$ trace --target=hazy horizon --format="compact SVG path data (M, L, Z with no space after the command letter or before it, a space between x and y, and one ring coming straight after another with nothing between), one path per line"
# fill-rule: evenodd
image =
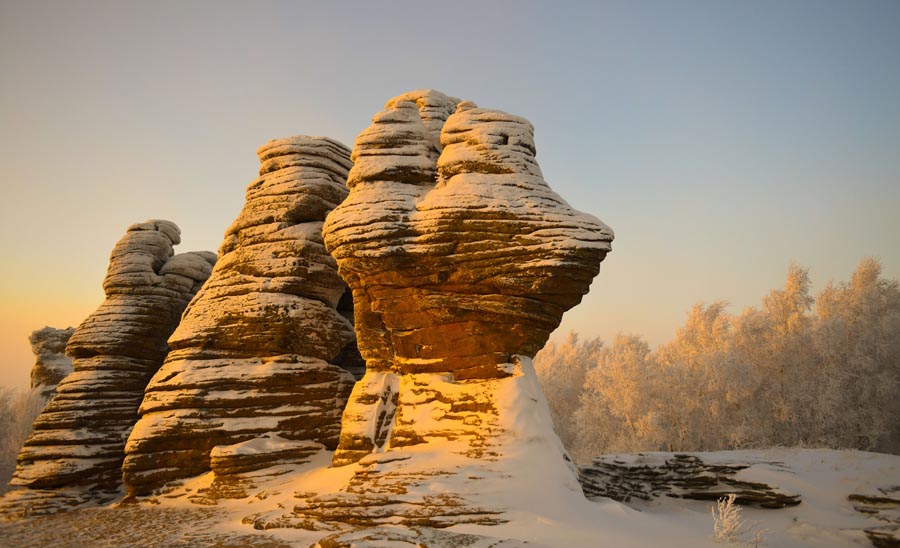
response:
M327 135L348 145L390 97L417 88L430 88L529 118L535 127L539 162L548 184L575 207L598 217L617 232L612 251L583 303L567 314L560 329L610 339L619 331L644 335L654 346L670 339L696 301L728 300L738 312L782 284L791 261L809 269L816 293L828 280L847 281L862 257L877 256L887 278L900 278L900 52L900 4L891 1L857 3L799 1L743 4L627 2L552 4L459 2L446 14L408 2L382 7L367 4L203 3L118 4L113 2L0 4L0 65L5 76L0 92L0 150L5 196L0 206L4 267L0 280L0 385L24 385L34 360L26 337L43 326L75 326L103 302L102 283L111 249L130 224L152 218L168 219L181 226L183 242L175 251L214 250L244 202L244 189L257 175L256 148L270 139L296 134Z

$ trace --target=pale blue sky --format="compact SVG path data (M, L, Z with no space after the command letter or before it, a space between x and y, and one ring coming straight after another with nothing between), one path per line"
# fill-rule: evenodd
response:
M738 312L781 283L791 259L810 268L817 289L830 279L847 280L861 256L878 255L888 276L900 278L900 1L519 2L12 2L0 0L0 171L4 198L0 204L0 384L24 384L32 361L26 338L31 330L47 325L76 325L102 301L101 283L110 249L130 223L159 217L181 225L184 243L178 250L216 249L258 167L255 149L269 139L300 133L335 137L349 145L389 97L424 86L530 118L535 125L539 161L549 184L577 208L595 214L616 230L617 240L588 298L565 318L562 328L610 339L618 330L645 334L653 345L669 339L694 302L727 299Z

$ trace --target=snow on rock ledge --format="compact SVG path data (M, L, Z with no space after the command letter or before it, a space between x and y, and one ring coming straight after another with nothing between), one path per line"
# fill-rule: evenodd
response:
M562 519L570 509L588 507L572 467L552 426L550 415L530 358L518 355L507 367L509 375L503 378L473 379L453 382L447 374L426 373L402 377L397 411L398 427L419 438L411 445L408 439L362 458L356 463L336 470L348 469L349 479L339 488L316 492L296 491L292 512L279 509L259 513L244 521L259 529L286 527L323 531L375 528L390 525L431 529L462 525L501 525L537 508L548 509L547 519ZM331 540L347 542L354 534L342 539L340 534ZM452 542L434 546L453 546Z
M180 230L170 221L152 220L131 226L112 251L107 275L103 284L107 299L68 338L66 352L73 360L74 371L59 383L56 394L35 422L33 431L19 454L17 468L10 485L44 492L11 492L2 505L7 509L20 498L38 506L34 511L54 511L54 503L41 504L38 499L65 499L65 504L80 500L109 498L120 489L125 440L136 419L136 413L148 381L160 366L168 350L166 340L175 328L184 309L211 272L216 255L209 252L193 252L173 255L173 246L180 242ZM79 489L90 496L76 494Z
M243 466L244 458L222 459L222 452L212 453L215 446L231 446L262 436L276 435L291 440L307 440L332 448L337 444L341 412L354 379L345 369L329 363L354 338L352 324L339 310L346 287L322 241L321 228L326 214L347 196L346 177L351 164L348 149L336 141L320 137L297 136L268 142L257 151L261 163L260 176L247 187L244 209L226 232L217 264L208 282L191 303L169 343L173 349L149 385L140 408L140 418L128 441L123 471L129 494L144 495L172 480L189 477L219 467L220 471Z

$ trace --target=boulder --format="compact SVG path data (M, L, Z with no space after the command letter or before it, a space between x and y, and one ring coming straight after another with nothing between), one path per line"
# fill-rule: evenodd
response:
M73 361L73 371L59 383L55 395L34 423L34 429L18 456L17 469L9 485L43 491L52 495L55 489L68 504L83 497L72 492L88 492L95 501L112 497L121 488L121 466L124 456L125 441L137 418L137 410L148 382L161 364L168 350L166 340L175 328L184 309L212 270L216 255L208 252L194 252L174 255L173 246L180 242L180 230L170 221L152 220L131 226L113 249L107 274L103 284L107 299L68 338L66 353ZM42 352L56 347L69 334L62 331L41 344ZM41 503L49 512L54 505Z
M322 137L297 136L268 142L257 151L261 166L258 177L247 188L244 208L226 232L212 276L184 313L183 320L168 341L172 350L147 388L137 424L128 441L123 471L129 495L146 495L170 481L214 470L215 446L230 446L269 436L314 442L332 449L337 445L342 410L355 378L346 369L331 363L354 338L352 323L346 317L347 289L337 272L337 265L324 246L321 229L326 215L347 196L346 179L350 165L349 150L338 142ZM245 466L240 458L226 468Z

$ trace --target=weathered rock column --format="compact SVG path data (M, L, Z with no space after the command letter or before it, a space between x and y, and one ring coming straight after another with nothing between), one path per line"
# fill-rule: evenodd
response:
M195 252L173 255L173 245L180 243L180 230L170 221L152 220L131 226L112 251L108 272L103 284L107 299L68 338L66 352L73 360L74 371L59 383L56 394L35 422L33 431L19 455L17 469L10 484L14 486L48 490L78 487L95 497L117 492L121 486L121 467L126 439L137 418L137 410L149 380L162 363L168 349L166 340L175 328L185 307L212 270L216 255L209 252ZM11 498L28 498L27 493L12 493Z
M576 211L546 185L535 158L533 127L523 118L462 102L432 90L410 92L392 99L356 141L349 180L350 196L329 215L324 227L326 244L337 260L341 274L353 291L359 349L367 361L367 374L355 389L344 418L341 442L333 461L338 465L354 462L378 447L394 447L424 441L403 413L402 375L448 374L451 381L508 377L515 356L532 356L542 347L566 310L579 303L609 249L613 231L594 217Z
M217 264L208 282L191 303L180 325L169 340L172 350L148 387L140 411L141 418L129 438L123 472L129 494L144 495L171 480L193 476L221 465L221 471L236 469L248 441L266 438L253 445L255 452L292 453L289 441L297 444L294 458L307 453L310 443L330 448L337 446L341 413L354 380L348 371L329 362L354 338L352 325L337 309L346 288L322 240L321 229L326 214L347 196L346 177L351 164L348 149L336 141L319 137L297 136L268 142L257 151L261 163L260 176L247 187L245 208L226 232ZM254 467L265 457L256 453Z

